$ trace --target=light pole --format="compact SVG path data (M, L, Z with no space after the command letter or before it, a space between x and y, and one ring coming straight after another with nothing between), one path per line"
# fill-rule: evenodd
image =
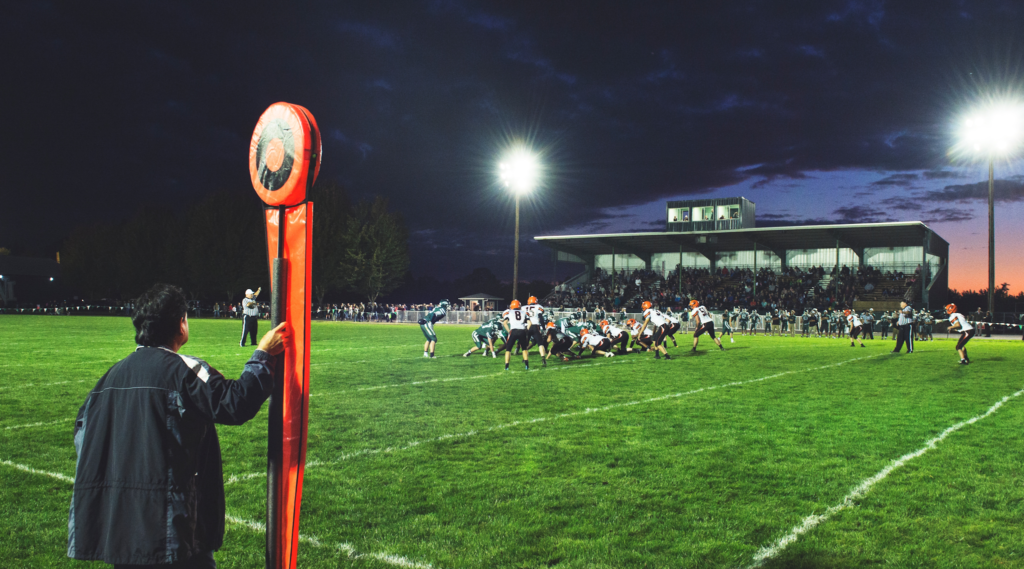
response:
M1012 101L999 101L990 103L970 114L963 122L960 128L959 152L985 158L988 162L988 214L989 236L988 250L989 254L988 311L994 319L995 313L994 293L995 289L995 268L994 199L994 163L997 158L1007 158L1020 147L1024 133L1024 108L1020 102Z
M514 193L515 199L515 235L514 256L513 299L518 299L518 266L519 248L520 200L522 195L531 191L536 186L539 176L539 165L535 154L523 145L510 150L504 160L499 163L499 176L502 183Z

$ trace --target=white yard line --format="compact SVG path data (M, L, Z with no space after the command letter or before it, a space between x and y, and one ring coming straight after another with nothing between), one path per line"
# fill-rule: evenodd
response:
M4 427L4 430L14 430L19 429L36 427L53 425L70 422L75 420L75 417L66 418L49 422L40 422L29 424L16 425L12 426Z
M935 437L927 441L924 446L893 461L875 475L864 480L849 492L842 501L828 508L821 514L812 514L804 518L801 523L791 529L789 533L770 546L763 547L754 555L753 562L747 569L759 568L767 561L777 556L802 535L812 530L841 511L855 507L856 501L865 496L875 484L885 479L891 472L902 467L910 461L923 455L934 448L951 434L984 419L993 414L1007 402L1024 394L1023 389L1001 399L990 407L986 412L951 426Z
M843 365L852 362L881 356L881 353L827 365L799 370L788 371L758 378L705 387L685 392L668 394L652 398L614 404L551 416L518 421L497 425L484 429L444 435L437 437L409 442L404 445L373 449L366 449L342 455L331 461L310 460L305 466L306 470L328 464L335 463L367 455L391 454L415 448L427 444L471 437L476 435L498 431L514 427L582 416L637 405L665 401L719 389L750 384L791 374L822 370ZM264 476L266 472L254 472L230 477L224 484L226 485Z
M338 551L353 559L364 558L371 558L398 567L409 569L433 569L432 565L416 562L404 557L385 553L359 553L355 547L347 543L340 543L328 544L314 536L300 534L299 538L300 542L306 543L315 548L322 548L327 547ZM74 478L59 473L43 471L6 460L0 460L0 464L33 474L50 477L66 483L73 484ZM230 522L260 533L265 532L265 525L262 523L245 520L226 513L225 519Z

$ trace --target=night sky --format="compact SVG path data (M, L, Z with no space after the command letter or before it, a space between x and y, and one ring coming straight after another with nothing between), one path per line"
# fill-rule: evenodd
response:
M279 100L305 105L316 116L323 134L323 178L343 184L354 198L385 195L411 226L414 274L453 279L483 265L505 280L511 277L513 216L510 196L496 183L496 161L509 141L527 140L543 155L545 184L523 203L523 236L663 229L665 200L743 195L757 204L758 226L814 222L925 221L951 243L951 288L987 287L987 165L951 154L955 124L971 105L988 97L1018 94L1024 85L1024 3L1017 1L785 2L500 2L152 3L18 2L7 7L0 24L4 63L5 124L0 244L27 253L52 255L74 224L124 219L146 203L186 206L219 189L252 192L247 169L248 138L263 109ZM1008 281L1014 293L1024 288L1024 266L1018 249L1024 238L1024 166L1019 160L997 162L997 283ZM524 239L520 272L527 278L553 278L550 251ZM579 271L576 265L559 264L558 278Z

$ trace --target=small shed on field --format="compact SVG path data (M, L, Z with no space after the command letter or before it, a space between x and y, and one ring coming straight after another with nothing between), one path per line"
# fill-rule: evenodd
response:
M504 298L482 293L458 298L468 305L470 310L476 311L477 310L495 310L499 302L503 302Z

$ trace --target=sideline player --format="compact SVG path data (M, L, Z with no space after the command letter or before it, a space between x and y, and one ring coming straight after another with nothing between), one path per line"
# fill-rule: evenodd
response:
M439 302L437 306L429 312L421 319L418 322L426 340L424 347L424 357L435 358L434 352L437 340L433 327L434 323L444 318L450 305L448 299L444 299Z
M692 310L691 314L691 318L699 318L698 326L694 333L694 338L692 352L696 352L699 339L700 336L706 333L711 337L721 350L725 351L720 341L715 335L713 319L704 305L703 307L697 299L692 299L689 305Z
M855 343L858 339L863 330L863 323L857 314L848 309L843 311L848 323L849 332L849 336L851 340L851 347L855 347ZM861 339L860 339L860 347L866 347Z
M650 301L644 301L641 306L643 310L643 316L645 319L640 329L644 329L650 324L653 328L653 348L655 351L655 359L660 359L663 353L666 360L671 359L666 349L663 344L667 328L667 322L662 314L659 310L655 309Z
M960 364L964 365L971 364L966 351L966 345L975 334L975 330L973 326L967 322L966 318L961 314L957 312L957 308L955 304L949 304L945 306L946 313L950 316L949 320L951 324L949 330L954 331L961 331L961 336L956 345L956 349L961 358Z
M506 322L502 323L509 335L508 339L502 349L505 353L505 371L509 370L510 359L512 350L517 344L522 351L524 366L527 371L529 370L528 355L528 351L529 337L528 333L529 319L518 300L513 300L510 304L509 309L504 312L502 318Z
M589 349L595 358L600 355L606 357L612 357L615 355L611 351L611 340L602 336L595 331L584 328L581 332L582 334L580 342L583 347Z
M610 352L617 345L621 344L620 355L631 351L628 345L630 334L613 325L606 319L601 322L601 330L606 337L610 340L611 344L609 350Z

